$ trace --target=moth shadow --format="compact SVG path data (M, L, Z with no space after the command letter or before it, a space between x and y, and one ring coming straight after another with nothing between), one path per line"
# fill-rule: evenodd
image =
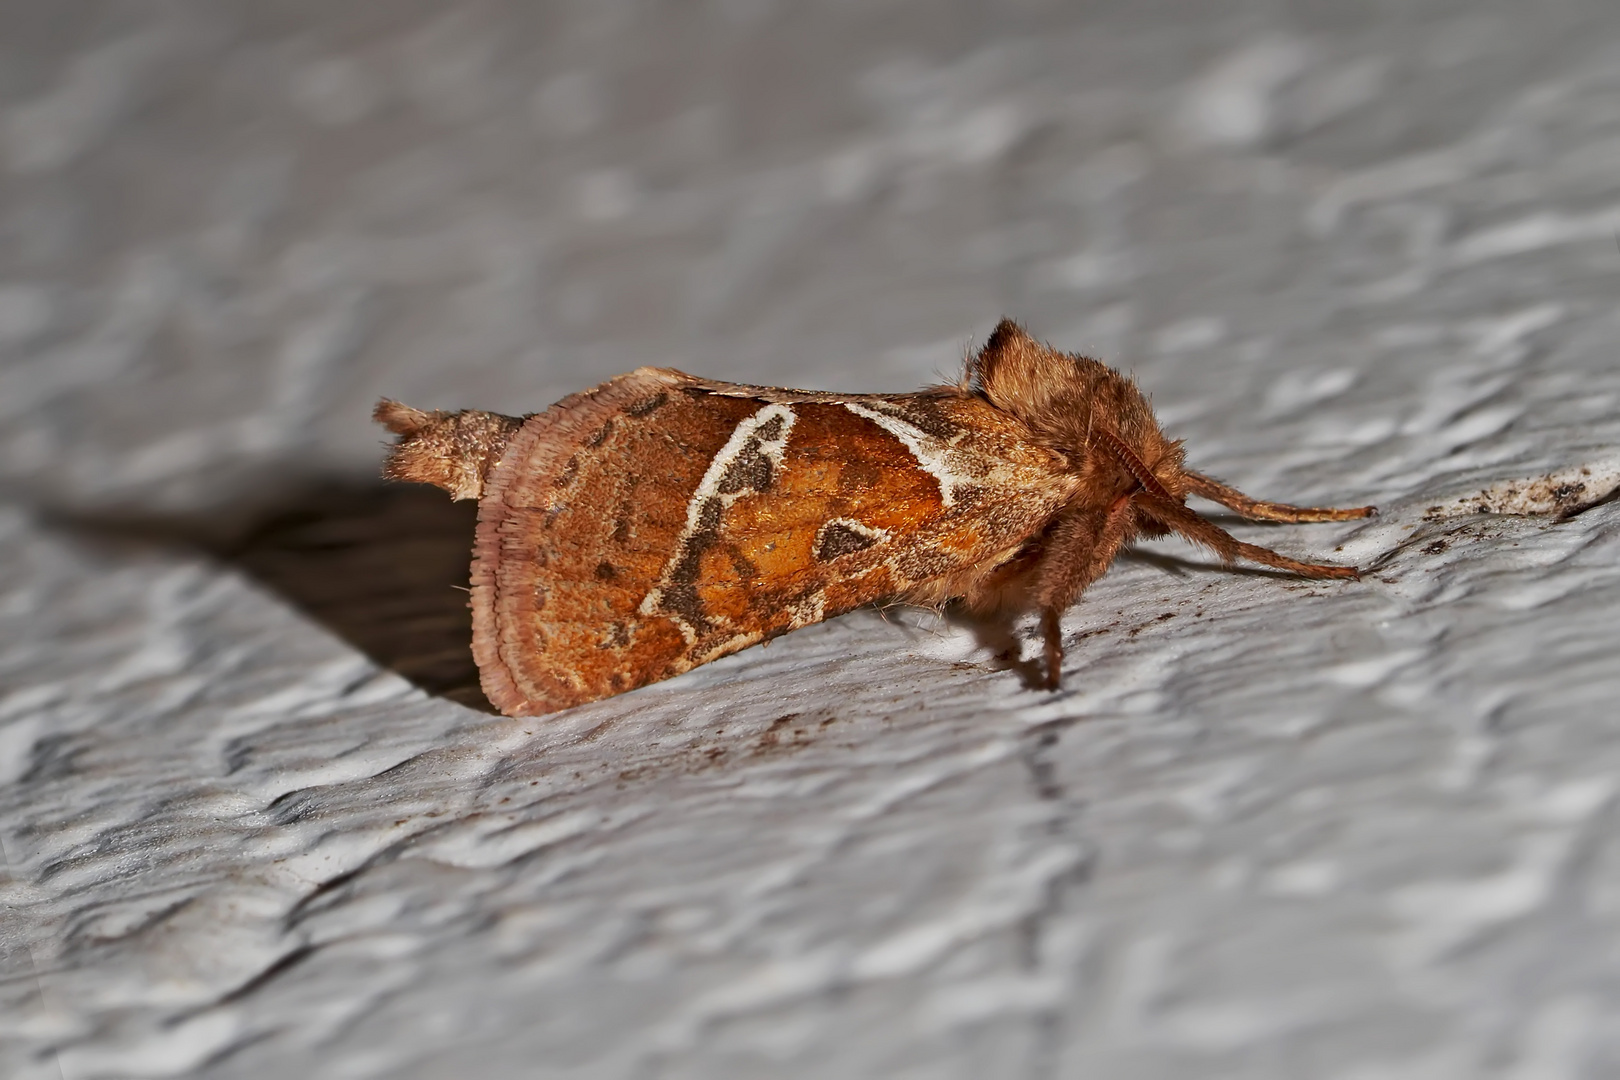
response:
M992 658L990 666L995 670L1010 671L1017 674L1025 691L1049 691L1045 666L1039 656L1023 657L1023 643L1017 635L1014 620L992 616L979 616L953 605L947 608L944 615L951 624L968 630L973 636L978 647L989 652Z
M1132 563L1155 567L1175 577L1183 578L1193 574L1213 573L1275 579L1295 582L1307 580L1287 571L1266 567L1238 564L1229 566L1213 560L1191 559L1134 546L1123 548L1116 558L1119 562Z
M376 662L433 695L493 714L482 692L471 650L471 623L467 587L477 507L473 501L451 502L442 492L417 485L359 484L317 480L264 503L219 507L195 515L155 516L132 513L47 515L49 522L95 542L191 548L234 566Z

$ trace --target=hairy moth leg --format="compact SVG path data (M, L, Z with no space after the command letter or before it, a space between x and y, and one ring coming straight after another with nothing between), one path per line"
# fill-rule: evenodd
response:
M1057 690L1061 683L1062 648L1060 618L1086 588L1105 572L1130 534L1133 522L1132 495L1118 496L1106 511L1089 508L1064 516L1053 529L1036 569L1034 593L1042 618L1048 689Z
M1256 520L1301 523L1347 520L1374 516L1377 512L1376 507L1334 508L1303 507L1255 499L1208 476L1186 469L1183 474L1188 492L1218 503L1251 520Z

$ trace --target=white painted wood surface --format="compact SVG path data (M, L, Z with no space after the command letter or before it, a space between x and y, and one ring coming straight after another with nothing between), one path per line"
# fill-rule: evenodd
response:
M5 6L0 29L0 1073L20 1077L940 1077L1591 1078L1620 1075L1620 660L1620 502L1561 519L1620 478L1620 9L1609 3L1315 5L786 5L472 4L452 8L186 3ZM1055 343L1134 369L1197 466L1269 499L1379 503L1374 523L1233 529L1282 550L1374 567L1360 584L1216 573L1192 550L1157 544L1127 557L1069 614L1066 692L1031 693L965 630L915 612L856 613L635 694L541 720L507 721L470 707L453 583L471 520L430 493L374 493L373 399L522 412L646 362L739 381L849 390L907 389L945 375L1003 313ZM1548 474L1591 491L1524 494Z

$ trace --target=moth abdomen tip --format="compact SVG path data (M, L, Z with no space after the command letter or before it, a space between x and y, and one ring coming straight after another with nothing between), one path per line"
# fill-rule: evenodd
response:
M372 413L373 421L383 425L392 433L404 436L414 435L428 427L434 420L433 414L407 406L397 401L385 397L380 398Z
M382 472L385 479L433 484L446 490L456 499L481 497L484 479L498 461L510 437L523 423L522 419L478 411L447 412L418 410L384 397L373 410L373 418L401 439L389 448Z

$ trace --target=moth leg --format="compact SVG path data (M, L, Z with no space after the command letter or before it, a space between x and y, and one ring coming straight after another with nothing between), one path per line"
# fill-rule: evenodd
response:
M1047 689L1056 691L1061 688L1061 665L1063 657L1060 617L1059 611L1050 608L1042 611L1042 632L1044 641L1047 678Z
M1269 549L1241 542L1217 526L1181 505L1141 495L1142 509L1180 535L1215 552L1224 562L1230 564L1241 558L1309 578L1332 579L1358 579L1359 571L1352 566L1307 563L1289 558Z
M1301 523L1356 519L1373 516L1377 512L1375 507L1333 508L1300 507L1287 504L1257 500L1206 475L1187 470L1182 474L1186 481L1188 493L1200 496L1222 505L1251 520L1258 520Z
M1061 685L1061 662L1063 657L1060 618L1086 588L1105 572L1131 533L1134 520L1130 494L1118 496L1107 510L1085 509L1063 517L1049 535L1037 569L1034 590L1037 606L1041 610L1048 688L1056 691Z

